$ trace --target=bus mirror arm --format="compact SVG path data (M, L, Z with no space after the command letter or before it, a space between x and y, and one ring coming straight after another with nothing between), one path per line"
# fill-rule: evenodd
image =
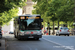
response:
M43 19L41 19L41 22L43 22Z

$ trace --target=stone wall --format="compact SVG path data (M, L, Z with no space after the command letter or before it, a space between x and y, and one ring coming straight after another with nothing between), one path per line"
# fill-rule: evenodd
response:
M21 14L32 14L32 13L34 2L31 1L33 0L27 0L26 5L27 3L27 5L23 7L23 13Z

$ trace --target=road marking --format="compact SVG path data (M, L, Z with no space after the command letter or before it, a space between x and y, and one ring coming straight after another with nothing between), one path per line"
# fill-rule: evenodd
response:
M42 38L45 40L58 45L62 46L62 45L53 41L49 40L45 38Z
M36 47L35 50L38 50Z
M30 50L32 50L31 47L27 46ZM34 50L38 50L36 47Z
M71 37L75 37L75 36L69 36Z
M32 50L31 47L27 46L30 50Z
M63 47L63 48L65 48L65 49L71 49L71 50L75 50L75 49L64 45L60 44L50 40L46 39L46 38L42 37L43 39L47 41L56 44ZM64 47L63 46L64 46Z

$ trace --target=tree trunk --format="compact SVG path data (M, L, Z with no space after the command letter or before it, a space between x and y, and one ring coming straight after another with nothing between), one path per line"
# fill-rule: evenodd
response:
M66 28L67 26L67 20L66 22Z
M58 29L59 27L59 20L58 22Z
M50 36L50 23L48 21L47 26L48 24L47 29L47 31Z
M54 20L53 22L53 36L55 33L54 29L55 31L54 24Z
M44 22L44 30L45 30L45 22ZM43 31L44 32L44 31ZM44 34L45 34L45 33Z

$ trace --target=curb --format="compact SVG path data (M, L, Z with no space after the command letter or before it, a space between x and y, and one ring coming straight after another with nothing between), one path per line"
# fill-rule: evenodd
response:
M5 50L5 39L0 39L1 47L0 45L0 50Z

